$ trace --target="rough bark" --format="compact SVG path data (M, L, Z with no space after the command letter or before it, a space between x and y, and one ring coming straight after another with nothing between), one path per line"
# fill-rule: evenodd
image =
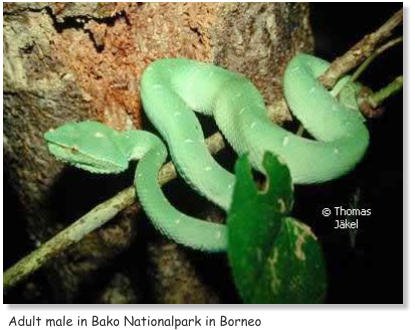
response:
M273 113L283 120L289 118L288 112L279 106L281 97L281 77L285 64L295 52L313 50L307 5L280 3L148 3L142 4L99 3L4 3L4 80L4 153L5 165L11 186L17 195L26 221L24 225L34 246L50 237L76 218L64 218L87 211L94 204L82 205L78 211L62 212L61 207L76 208L72 202L77 189L94 190L85 186L97 184L101 188L104 178L93 179L77 171L71 172L49 155L42 138L43 132L69 121L79 121L87 118L101 121L117 129L140 128L142 123L138 87L138 78L145 67L158 58L179 56L211 62L245 74L253 81L263 94L268 106L277 110ZM135 206L128 209L106 226L90 235L50 265L45 272L56 295L48 297L46 301L72 302L86 283L92 283L95 275L129 247L136 237L139 207ZM198 274L197 265L185 250L163 240L149 238L146 250L151 263L147 265L135 259L143 267L150 267L151 280L156 302L220 302L219 294ZM113 280L97 301L111 301L108 292L121 281ZM135 301L142 295L128 293L122 302ZM84 181L74 186L72 179L80 174ZM118 274L118 278L130 278Z

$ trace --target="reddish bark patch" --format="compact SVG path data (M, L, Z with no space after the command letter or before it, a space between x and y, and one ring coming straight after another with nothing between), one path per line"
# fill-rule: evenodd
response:
M90 103L90 116L98 119L117 129L131 128L131 123L136 127L140 127L139 76L147 65L156 59L168 57L184 57L205 60L209 60L210 48L209 37L207 29L212 20L215 4L169 3L148 3L143 5L131 4L112 4L113 10L109 9L110 3L105 6L106 12L111 12L111 17L120 16L110 24L104 20L89 19L81 29L65 28L52 44L54 56L76 74L76 78L84 92L84 99Z

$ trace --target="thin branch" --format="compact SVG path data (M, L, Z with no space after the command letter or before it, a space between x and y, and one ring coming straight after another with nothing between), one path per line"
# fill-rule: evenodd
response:
M381 116L384 112L384 108L380 106L386 99L399 92L403 87L403 76L401 75L392 82L383 88L376 92L373 92L370 88L364 87L360 90L358 98L358 102L360 110L366 117L371 118L376 118Z
M4 288L8 288L12 287L27 276L35 271L55 256L59 254L69 246L79 241L85 236L94 230L98 228L114 217L119 211L132 204L135 200L135 190L132 186L122 191L112 198L102 203L95 207L89 212L62 231L43 244L37 249L22 259L6 271L3 276L3 284Z
M380 91L375 92L368 97L368 101L373 108L377 108L378 107L388 98L402 90L403 86L403 77L402 75L398 77L393 81L386 86L379 90Z
M402 22L403 18L403 11L402 9L397 12L375 32L367 35L342 56L334 60L330 66L319 79L323 85L330 89L334 86L337 80L362 62L371 55L378 44L390 36L392 30Z
M402 42L403 38L402 37L398 37L388 42L374 51L374 53L367 58L358 68L353 74L351 78L352 82L356 81L360 76L373 61L381 54L388 49Z

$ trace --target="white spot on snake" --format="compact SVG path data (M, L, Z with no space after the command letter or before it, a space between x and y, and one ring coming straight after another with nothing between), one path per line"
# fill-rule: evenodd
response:
M339 152L338 148L335 148L334 151L335 154L338 154Z
M211 77L215 74L213 73L215 72L211 71L208 76L208 78L213 78Z
M211 171L212 169L212 167L208 166L207 166L203 169L206 171Z
M246 107L244 107L240 109L239 114L240 116L246 109Z
M181 223L180 222L180 219L176 219L175 222L177 224Z
M286 164L285 160L278 155L277 154L277 158L280 163L284 165Z
M221 237L221 233L219 230L216 234L216 238L219 239Z
M175 117L181 115L181 112L178 111L174 113L174 115Z
M229 184L228 187L228 189L232 189L233 188L233 184Z
M310 89L309 93L312 94L316 91L316 87L314 86Z
M256 122L254 122L249 126L252 128L254 128L256 126Z
M184 140L184 143L193 143L193 140L191 139L188 139Z
M97 132L93 135L97 138L101 138L105 136L101 133L101 132Z
M163 88L163 85L161 84L155 84L151 87L153 87L153 89L159 89Z
M283 140L283 143L282 144L284 147L288 145L289 139L288 135L287 137L286 135Z
M141 148L142 147L138 146L134 148L132 152L133 154L137 155L141 154Z
M294 73L295 72L299 71L300 70L300 66L297 66L295 67L290 71Z

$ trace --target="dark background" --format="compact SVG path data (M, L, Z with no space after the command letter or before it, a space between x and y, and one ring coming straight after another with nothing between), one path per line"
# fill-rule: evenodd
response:
M402 303L403 299L403 112L403 98L401 92L384 103L386 110L382 118L367 120L371 136L371 142L365 158L352 173L333 182L312 186L296 186L296 196L294 216L310 225L322 243L327 265L329 286L326 303ZM341 55L366 34L375 30L401 7L402 3L312 3L311 8L311 19L316 43L315 54L330 61ZM4 268L9 267L33 248L22 230L25 221L19 214L19 205L8 184L7 168L4 168ZM359 81L376 90L391 81L403 72L403 50L401 44L387 51L373 63ZM358 189L361 193L355 208L372 208L372 216L362 218L353 244L350 231L333 231L333 221L321 216L321 210L326 207L342 206L351 208L350 201ZM131 171L122 179L104 180L107 189L102 188L102 180L76 170L68 170L73 174L69 176L72 186L88 190L90 201L92 188L101 184L99 191L107 190L108 197L131 183ZM226 261L200 255L196 253L194 258L201 268L205 268L210 278L223 294L224 302L239 302L235 292L229 281L225 281L220 265ZM105 273L124 266L140 256L142 245L138 242L116 260L109 268L105 268L96 280L97 287L92 287L91 292L85 291L76 303L93 303L94 290L105 285L107 278ZM180 188L184 183L176 179L165 191L173 203L189 199L189 205L201 205L197 196L187 199L189 192ZM95 204L72 207L77 202L72 199L73 204L56 204L60 208L65 208L68 219L75 219L90 209ZM4 299L9 302L30 303L37 301L27 301L18 288L11 291ZM235 156L228 152L218 157L227 162ZM80 193L78 205L89 199ZM183 205L180 209L194 213L191 207ZM211 269L217 266L219 267L218 274L212 274ZM398 28L394 35L402 35L402 29ZM91 189L84 186L87 176ZM36 274L42 283L42 271ZM41 297L39 301L52 301L46 297ZM60 192L66 192L64 187Z
M296 199L296 204L302 207L300 219L308 219L314 214L313 221L309 223L323 243L329 274L328 302L335 303L403 303L403 220L403 134L403 98L401 92L384 103L386 110L383 117L367 121L371 139L366 157L351 174L329 184L313 187L300 187L297 191L301 197ZM330 4L312 4L311 18L316 40L315 54L330 61L342 54L364 35L375 30L403 5L399 3L336 3ZM372 208L372 217L361 218L354 248L350 243L350 234L346 231L342 235L331 229L320 214L322 208L339 205L347 206L347 202L358 187L362 193L358 208ZM361 82L375 90L389 83L397 76L403 73L403 53L402 44L389 50L377 58L362 76ZM394 35L402 35L402 29L398 28Z

